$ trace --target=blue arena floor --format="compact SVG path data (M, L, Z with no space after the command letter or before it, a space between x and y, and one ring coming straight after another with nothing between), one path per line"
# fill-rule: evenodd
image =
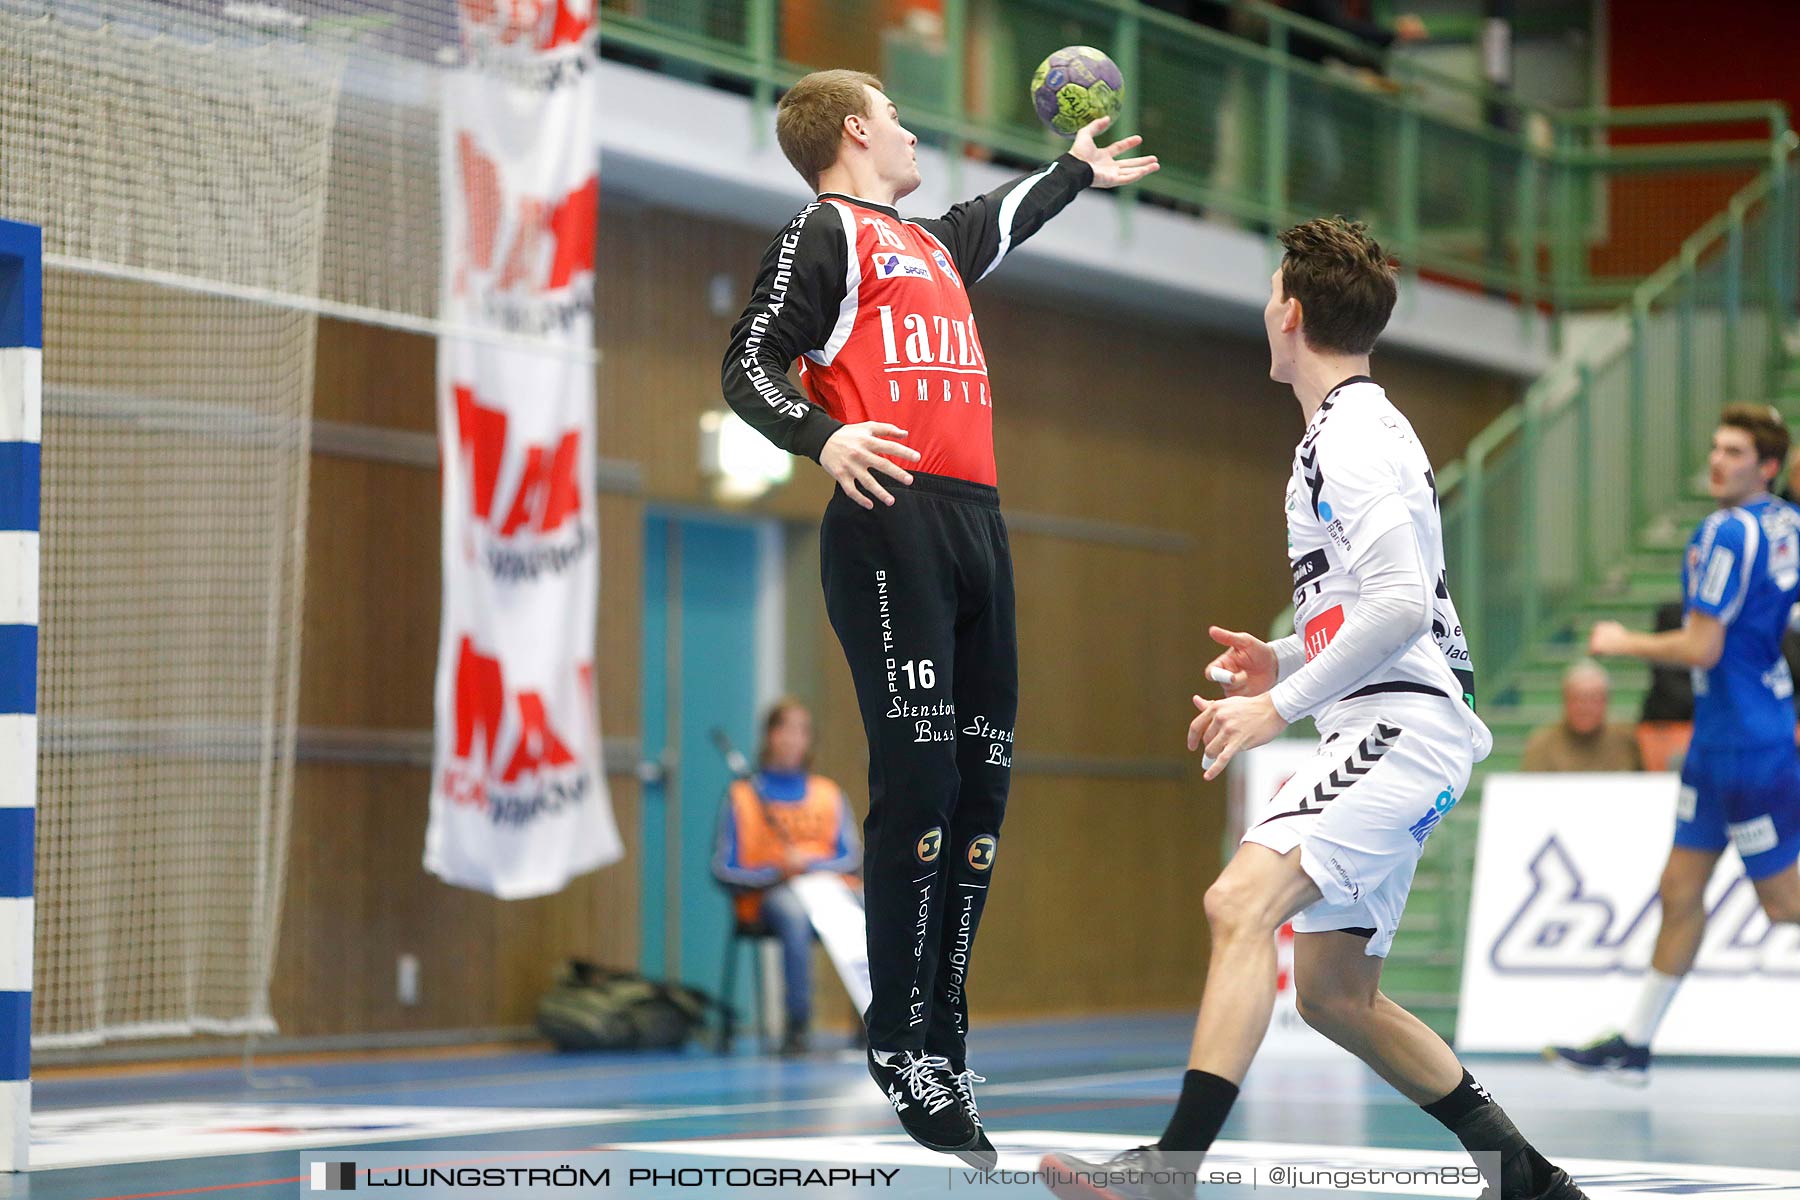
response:
M41 1081L37 1086L32 1173L0 1178L0 1194L37 1200L115 1200L225 1193L243 1200L309 1195L308 1159L370 1160L372 1153L432 1151L417 1162L548 1164L565 1152L608 1150L579 1160L611 1164L618 1184L625 1165L907 1165L904 1180L859 1194L1047 1195L1041 1185L954 1176L955 1163L911 1147L856 1057L826 1053L789 1062L759 1056L745 1042L739 1055L722 1059L696 1047L678 1055L589 1056L525 1053L370 1058L259 1067L253 1086L239 1070L138 1071ZM1545 1153L1569 1166L1590 1196L1747 1194L1800 1198L1800 1064L1660 1062L1650 1086L1637 1090L1560 1073L1538 1061L1472 1060L1471 1067ZM1178 1088L1191 1019L1182 1015L1016 1024L977 1031L970 1061L990 1079L978 1092L1004 1167L1030 1172L1046 1148L1104 1153L1153 1137L1162 1128ZM1353 1060L1289 1055L1260 1058L1208 1167L1235 1163L1260 1169L1260 1185L1203 1187L1202 1196L1267 1195L1272 1163L1425 1165L1466 1162L1443 1129ZM773 1195L777 1192L705 1185L675 1189L684 1195ZM1379 1194L1454 1195L1455 1191L1394 1187ZM813 1187L786 1194L847 1195L850 1189ZM614 1188L607 1194L650 1195L671 1188ZM429 1195L500 1195L456 1188Z

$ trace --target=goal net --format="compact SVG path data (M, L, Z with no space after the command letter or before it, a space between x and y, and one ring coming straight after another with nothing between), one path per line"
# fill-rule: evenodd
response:
M378 8L352 4L0 3L0 214L43 226L45 262L37 955L34 1046L85 1046L113 1038L272 1031L268 997L278 923L294 756L313 367L319 315L419 327L437 304L435 67L427 54L454 26L454 6L405 0Z

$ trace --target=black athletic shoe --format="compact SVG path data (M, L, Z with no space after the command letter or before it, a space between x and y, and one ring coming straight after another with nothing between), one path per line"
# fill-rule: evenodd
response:
M1647 1084L1651 1055L1648 1047L1633 1045L1625 1041L1621 1035L1614 1034L1583 1047L1546 1047L1542 1055L1553 1064L1582 1074L1597 1074L1624 1085L1640 1087Z
M1039 1166L1049 1190L1062 1200L1194 1200L1201 1152L1176 1154L1148 1144L1125 1151L1109 1160L1093 1161L1058 1152L1044 1156Z
M1491 1179L1481 1195L1485 1200L1516 1200L1587 1200L1567 1172L1544 1159L1534 1148L1526 1144L1504 1153L1501 1164L1501 1182L1497 1194Z
M1584 1195L1564 1170L1551 1163L1521 1135L1503 1109L1498 1104L1484 1104L1462 1119L1452 1131L1469 1152L1495 1151L1499 1153L1500 1179L1487 1175L1481 1200L1586 1200ZM1484 1173L1488 1170L1478 1159Z
M894 1108L904 1129L916 1142L932 1150L952 1154L981 1169L989 1169L998 1161L980 1128L971 1121L949 1083L949 1060L917 1051L893 1051L884 1063L872 1049L866 1057L870 1074Z

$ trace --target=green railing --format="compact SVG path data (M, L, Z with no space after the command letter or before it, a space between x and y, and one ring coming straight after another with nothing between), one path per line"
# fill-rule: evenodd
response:
M1691 495L1716 415L1727 402L1769 400L1785 357L1783 338L1796 316L1800 254L1800 184L1791 132L1779 140L1775 163L1683 242L1673 259L1636 286L1622 309L1586 321L1587 349L1578 348L1530 389L1525 399L1474 438L1465 457L1439 474L1448 565L1475 659L1486 675L1485 694L1504 689L1531 646L1584 600L1604 599L1626 566L1650 520Z
M881 74L911 128L948 149L952 172L970 155L1040 161L1062 144L1037 123L1026 91L1032 69L1047 52L1072 42L1099 45L1118 61L1127 83L1120 129L1139 131L1164 164L1141 193L1261 230L1327 212L1366 218L1407 266L1517 297L1527 305L1563 309L1619 302L1738 190L1768 168L1788 123L1780 105L1714 105L1636 110L1553 111L1430 68L1399 52L1386 57L1383 75L1313 65L1287 52L1299 37L1329 43L1349 57L1366 50L1352 38L1256 0L1218 4L1225 30L1190 22L1128 0L942 0L942 13L891 21L889 0L602 0L601 44L672 73L745 88L765 104L803 72L825 66L855 67ZM1139 188L1117 197L1126 220Z

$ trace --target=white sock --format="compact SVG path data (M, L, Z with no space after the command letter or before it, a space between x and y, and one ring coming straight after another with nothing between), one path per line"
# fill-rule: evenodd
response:
M1683 976L1670 976L1651 968L1647 970L1643 988L1631 1016L1622 1031L1622 1037L1630 1045L1648 1047L1682 981Z

